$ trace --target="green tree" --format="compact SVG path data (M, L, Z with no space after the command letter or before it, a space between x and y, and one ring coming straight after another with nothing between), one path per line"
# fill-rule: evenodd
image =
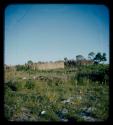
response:
M98 64L99 63L103 61L104 61L108 60L106 58L106 53L101 54L99 51L94 58L94 60L93 58L94 62Z
M76 57L76 61L80 61L84 60L84 57L81 55L77 55Z
M95 57L95 53L94 52L90 52L88 55L88 58L93 61L94 57Z
M32 65L33 63L30 59L27 63L28 65Z
M64 59L65 62L69 60L68 59L66 56Z
M29 74L29 78L30 76L30 70L32 67L32 65L33 63L30 59L27 63L29 71L28 70Z
M64 65L66 69L68 66L68 58L66 56L64 59Z
M107 61L106 54L107 53L103 53L102 59L103 63L105 61Z

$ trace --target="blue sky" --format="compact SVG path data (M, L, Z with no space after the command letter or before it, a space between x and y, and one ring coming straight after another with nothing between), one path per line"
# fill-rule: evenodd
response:
M5 22L4 51L4 63L9 65L24 64L29 60L32 60L33 62L44 61L48 61L63 60L65 56L69 59L75 59L77 55L81 54L86 58L88 57L88 53L93 51L94 53L101 52L105 52L107 55L108 64L109 62L109 11L107 7L103 5L92 5L88 4L83 5L77 4L25 4L12 4L5 9Z

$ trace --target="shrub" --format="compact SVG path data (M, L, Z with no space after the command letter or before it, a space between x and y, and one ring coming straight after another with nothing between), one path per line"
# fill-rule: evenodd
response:
M10 88L12 91L17 91L18 87L18 85L17 87L18 82L10 80L11 81L9 81L5 83L6 87Z
M100 65L86 66L88 67L83 66L85 67L82 66L82 70L80 66L79 70L80 69L77 73L77 81L80 82L78 83L83 82L88 79L89 80L93 81L91 82L105 83L109 81L109 67L105 65L101 65L100 63Z
M35 85L32 80L27 80L25 86L27 89L33 89Z
M26 71L30 69L29 66L25 65L27 66L21 65L16 65L16 70L19 71Z
M14 112L14 108L5 104L4 109L5 107L4 113L6 114L4 114L6 119L8 120L12 117Z

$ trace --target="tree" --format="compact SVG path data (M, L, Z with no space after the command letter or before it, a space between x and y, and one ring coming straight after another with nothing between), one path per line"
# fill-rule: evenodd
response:
M102 56L100 52L96 54L94 58L94 63L97 64L101 62L102 60Z
M33 63L30 59L27 63L28 65L32 65Z
M33 63L30 59L27 63L27 68L30 69L32 68ZM29 74L29 78L30 76L30 70L28 70Z
M107 61L106 54L107 53L103 53L102 59L103 63L105 61Z
M97 64L103 61L104 61L108 60L106 58L106 53L103 53L103 56L99 51L94 58L93 60L95 61L93 62Z
M69 60L68 59L66 56L64 59L65 62Z
M67 67L68 65L68 60L66 56L64 59L64 66Z
M16 65L15 67L17 71L27 70L25 69L27 68L23 65Z
M95 56L95 53L94 52L90 52L88 55L88 57L92 62Z
M81 55L77 55L76 57L76 61L79 61L84 60L84 57Z
M81 55L77 55L76 58L76 63L78 66L82 65L83 60L85 60L85 58Z

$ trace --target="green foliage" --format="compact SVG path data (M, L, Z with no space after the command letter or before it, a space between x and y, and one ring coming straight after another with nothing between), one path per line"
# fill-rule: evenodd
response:
M104 61L108 60L106 58L106 53L103 53L103 56L99 51L95 56L93 60L94 60L95 63L99 63L103 61Z
M108 83L109 79L109 67L106 65L101 64L97 65L83 66L79 67L79 70L78 70L76 78L78 83L84 83L84 81L95 82L97 82L102 84L106 83L104 84Z
M34 84L32 80L27 80L26 83L25 87L28 89L33 89L35 85Z
M69 59L66 57L65 56L64 61L67 61Z
M103 53L102 60L103 61L107 61L106 57L106 53Z
M19 71L25 71L29 70L29 68L26 64L25 66L23 65L16 65L16 70Z
M95 53L94 52L90 52L88 55L88 57L90 60L94 60Z
M84 60L84 57L81 55L77 55L76 58L77 62L78 61Z
M27 63L28 65L32 65L33 63L30 59Z
M18 82L17 82L13 80L9 80L11 81L7 81L5 85L5 87L7 87L11 89L13 91L17 91L18 87Z
M4 85L5 92L4 93L4 110L5 116L9 121L13 120L14 121L61 121L61 119L73 120L80 121L85 121L81 114L85 114L90 108L90 117L94 117L98 120L105 120L108 118L109 110L109 85L108 87L109 79L109 65L101 64L98 65L80 66L76 69L60 69L44 71L34 71L30 69L28 69L30 70L25 72L21 71L16 71L15 81L14 79L13 81L11 76L15 75L14 74L14 72L10 73L9 71L8 73L4 75L10 75L4 80L7 81ZM103 79L105 79L101 85L97 76L102 76ZM30 71L30 75L29 79L22 80L24 79L21 79L25 76L29 76ZM63 115L62 110L66 108L67 112L68 113L64 114ZM41 115L42 110L47 112L43 115ZM35 80L31 78L33 78L33 76L38 76ZM12 86L16 88L14 91L12 88ZM96 81L93 79L91 79L95 76ZM73 98L72 99L69 101L69 98ZM64 101L68 100L67 102ZM19 77L20 79L17 78Z

